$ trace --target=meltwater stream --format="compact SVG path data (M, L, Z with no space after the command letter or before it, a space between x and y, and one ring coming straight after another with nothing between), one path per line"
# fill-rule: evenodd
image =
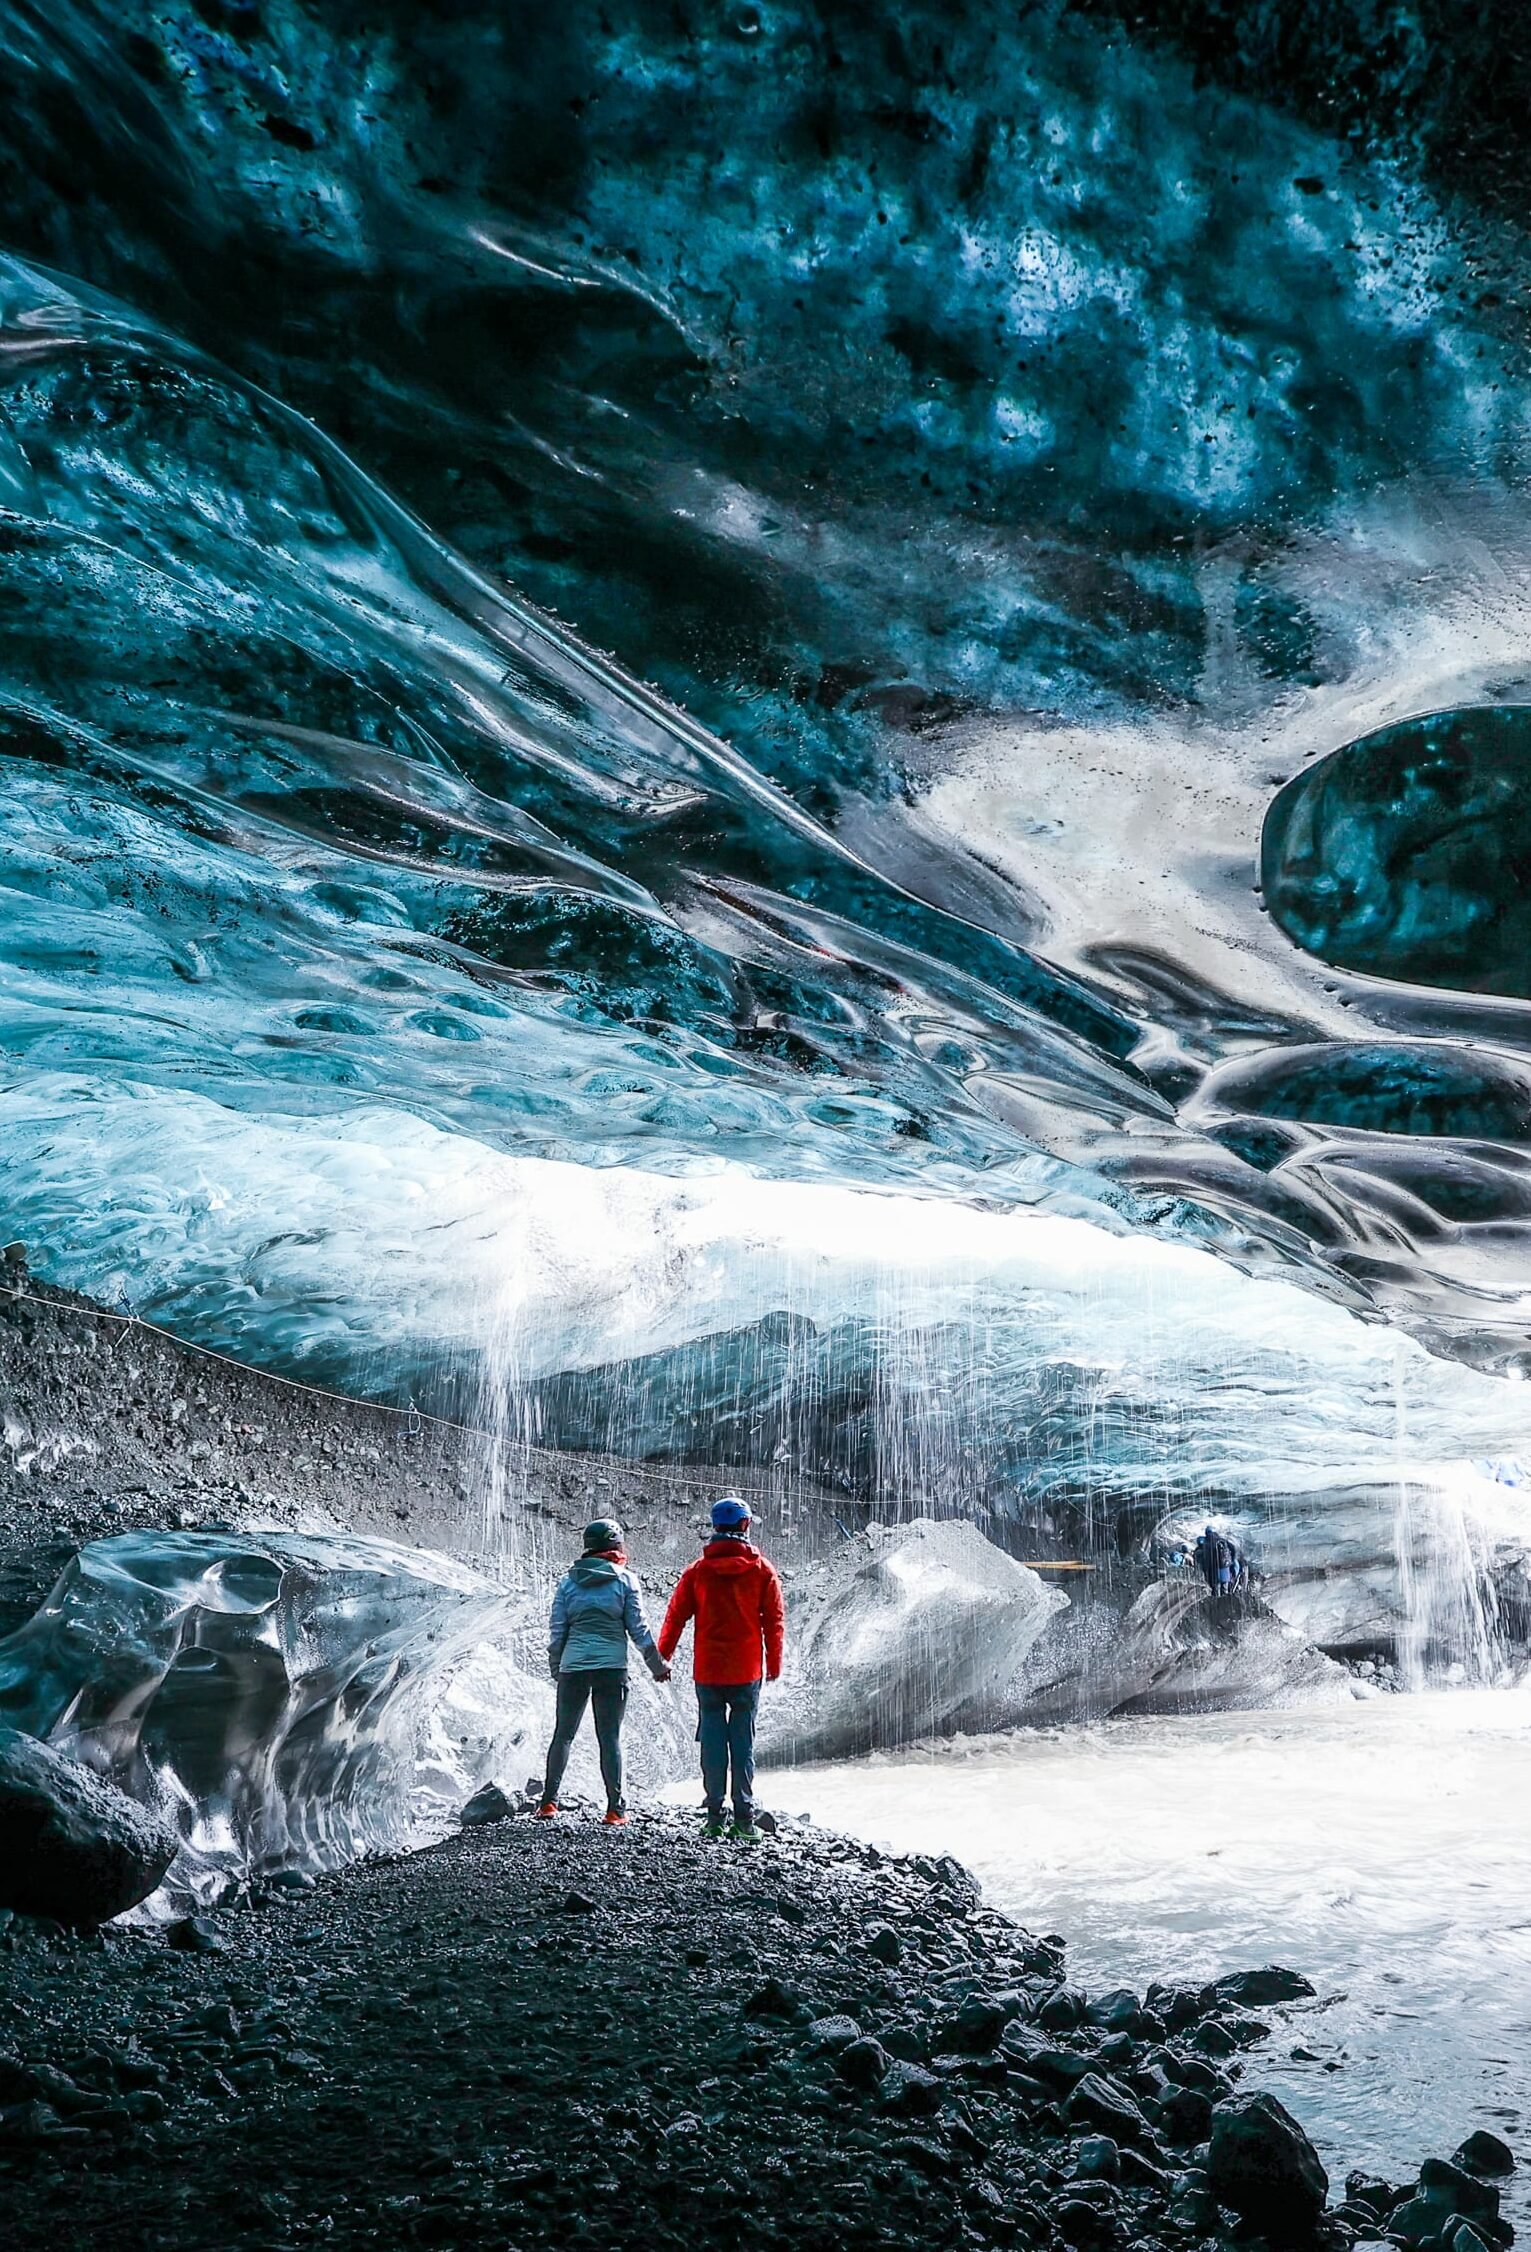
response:
M1304 2122L1332 2171L1361 2166L1403 2180L1427 2151L1446 2155L1473 2127L1485 2125L1531 2156L1531 1694L1516 1692L1435 1692L1330 1710L1114 1721L1090 1730L1027 1732L798 1771L774 1784L782 1804L899 1851L953 1851L979 1875L989 1902L1037 1928L1067 1935L1072 1973L1086 1987L1192 1980L1275 1960L1306 1973L1319 1999L1276 2016L1274 2037L1249 2058L1250 2083L1272 2088ZM1506 2212L1522 2228L1531 2209L1523 2171Z

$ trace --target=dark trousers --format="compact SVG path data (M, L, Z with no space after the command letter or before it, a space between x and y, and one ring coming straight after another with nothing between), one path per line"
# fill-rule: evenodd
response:
M699 1712L698 1733L704 1794L709 1815L720 1818L732 1768L732 1799L736 1820L748 1821L753 1818L754 1776L754 1730L761 1684L757 1681L740 1685L695 1684Z
M624 1668L601 1668L563 1674L558 1677L555 1730L547 1757L543 1794L545 1802L556 1802L587 1702L592 1706L601 1771L610 1811L624 1810L621 1734L627 1696L627 1675Z

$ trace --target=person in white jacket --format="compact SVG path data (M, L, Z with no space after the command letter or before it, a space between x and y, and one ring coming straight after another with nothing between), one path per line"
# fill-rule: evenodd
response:
M668 1681L671 1670L660 1656L644 1613L640 1583L626 1567L623 1528L613 1519L597 1519L584 1529L584 1552L559 1583L552 1605L548 1658L557 1689L556 1725L548 1753L538 1818L554 1819L566 1766L588 1702L592 1706L601 1770L608 1801L605 1826L625 1824L621 1732L626 1705L628 1642L638 1648L656 1681Z

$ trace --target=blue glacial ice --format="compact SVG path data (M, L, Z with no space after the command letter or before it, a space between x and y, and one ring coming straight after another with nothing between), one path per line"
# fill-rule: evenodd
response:
M1523 1546L1520 1493L1470 1464L1531 1455L1525 1277L1531 1101L1512 871L1460 867L1460 816L1512 835L1519 786L1464 712L1511 743L1531 690L1524 348L1467 175L1360 128L1341 140L1265 89L1066 12L900 6L877 29L776 1L695 25L571 3L507 53L498 9L400 13L360 42L308 7L64 5L0 22L7 141L0 302L0 1219L45 1273L269 1366L393 1398L472 1398L512 1437L792 1465L899 1508L971 1506L1141 1544L1209 1505L1258 1530L1295 1613L1360 1634L1454 1548L1487 1567ZM1342 1603L1317 1563L1338 1542L1350 1564Z

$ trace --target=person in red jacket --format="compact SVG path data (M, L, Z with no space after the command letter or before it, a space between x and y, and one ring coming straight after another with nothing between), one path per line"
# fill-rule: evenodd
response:
M751 1512L742 1498L728 1494L712 1505L710 1534L701 1557L685 1570L672 1596L658 1638L658 1649L668 1663L688 1623L695 1621L693 1672L699 1711L698 1729L708 1837L724 1835L724 1801L732 1771L733 1837L749 1844L759 1841L754 1805L754 1732L762 1675L775 1682L782 1669L785 1622L779 1575L750 1540Z

